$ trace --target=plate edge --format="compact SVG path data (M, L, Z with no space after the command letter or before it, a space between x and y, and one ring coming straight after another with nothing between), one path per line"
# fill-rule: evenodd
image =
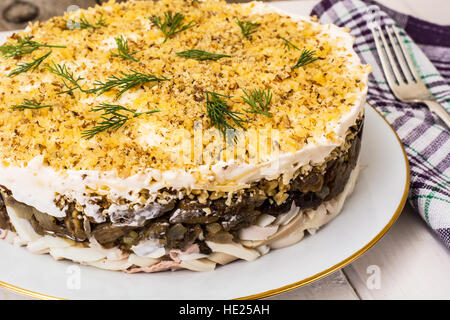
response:
M341 262L325 270L310 277L294 283L275 289L256 294L233 299L234 300L251 300L264 298L289 291L313 282L322 278L346 266L361 256L374 245L383 237L396 221L400 215L406 203L408 195L410 183L410 167L406 152L401 140L396 132L389 123L376 108L369 103L365 103L372 108L383 120L388 126L394 134L402 150L406 169L406 175L405 188L401 200L388 224L367 244L362 248Z

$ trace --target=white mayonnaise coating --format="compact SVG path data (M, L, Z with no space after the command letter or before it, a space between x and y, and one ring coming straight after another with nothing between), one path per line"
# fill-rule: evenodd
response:
M66 170L59 173L50 167L43 165L43 158L37 157L20 167L6 166L0 165L0 184L10 190L17 201L24 203L50 215L57 217L65 217L65 208L59 209L54 202L56 194L63 195L76 201L84 207L84 213L98 222L105 221L105 215L109 210L102 213L99 206L93 202L87 191L103 194L108 194L110 200L122 198L126 199L133 203L138 203L138 192L143 189L149 190L150 194L156 194L161 188L186 189L198 189L231 191L248 186L251 183L265 178L269 180L283 176L283 181L287 184L299 168L305 165L322 163L330 153L344 141L347 130L352 126L363 113L367 88L367 76L363 81L366 85L352 109L337 122L329 123L330 128L335 132L340 142L332 142L323 137L315 137L316 143L310 143L295 153L282 153L263 163L255 164L236 162L238 161L219 162L211 166L203 165L188 172L182 169L176 170L164 171L149 169L143 172L126 178L121 178L114 172L103 172L88 170ZM347 54L351 53L351 64L355 66L360 64L359 58L353 50L353 38L341 28L333 25L325 25L323 32L340 38ZM253 9L256 14L275 13L291 16L295 21L310 21L308 17L294 16L257 2ZM199 183L194 177L194 171L200 172L205 181L213 181L214 183ZM113 203L110 210L129 209Z

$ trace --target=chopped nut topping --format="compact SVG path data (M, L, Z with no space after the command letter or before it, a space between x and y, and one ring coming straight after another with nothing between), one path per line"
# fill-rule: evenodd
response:
M48 63L64 64L79 82L80 89L60 95L65 88L61 78L42 66L33 72L21 73L14 77L7 77L17 64L44 55L46 48L40 48L31 54L15 59L0 58L0 152L3 162L12 165L24 164L37 156L42 156L46 164L56 169L95 170L104 171L115 170L125 177L148 168L167 170L181 167L188 170L196 166L174 159L173 150L181 141L174 133L178 128L194 134L194 121L202 121L204 131L212 127L205 108L205 92L209 91L231 96L228 107L235 113L249 108L241 98L244 90L269 89L273 96L267 111L273 116L243 112L247 128L256 129L272 128L280 131L280 152L290 152L302 149L307 142L314 142L315 137L326 137L331 140L336 139L329 123L338 120L351 109L365 87L364 79L370 67L351 63L343 44L343 38L327 32L327 28L317 23L304 20L298 22L277 13L258 14L252 10L255 4L228 4L223 1L206 1L194 4L180 0L153 1L107 2L101 6L69 13L42 23L31 24L28 31L20 32L21 37L29 36L34 41L45 44L64 44L66 48L53 48ZM87 141L81 138L83 132L99 120L99 115L89 110L102 103L119 104L138 112L144 112L157 108L160 112L132 119L119 130L98 135ZM148 83L132 88L116 99L118 91L114 89L101 95L90 92L96 81L105 81L110 77L132 72L130 70L157 75L171 80L158 83ZM169 11L183 14L186 22L193 22L191 27L165 40L164 34L147 19L153 15L160 15ZM299 51L287 49L280 36L284 37L301 49L314 50L319 60L294 70L289 68L297 62ZM200 61L178 57L175 53L193 49L221 53L232 57L215 61ZM118 48L114 39L122 35L132 46L136 61L117 59L110 54ZM90 21L96 21L103 15L106 27L95 29L67 29L65 21L72 20L77 21L81 16ZM251 21L260 25L250 41L243 41L236 19ZM20 104L26 99L35 99L53 107L17 112L10 107ZM18 39L13 36L7 40L13 44Z

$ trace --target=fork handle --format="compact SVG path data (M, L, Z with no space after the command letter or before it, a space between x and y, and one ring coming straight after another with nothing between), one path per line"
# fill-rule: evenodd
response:
M445 108L435 101L431 100L426 100L422 102L425 103L432 112L434 112L450 129L450 115L445 109Z

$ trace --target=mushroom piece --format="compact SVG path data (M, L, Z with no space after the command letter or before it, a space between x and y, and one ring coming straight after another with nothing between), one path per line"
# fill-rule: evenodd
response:
M299 213L300 209L300 208L295 205L295 201L292 201L291 207L290 210L277 216L277 217L273 224L280 225L285 225L287 224Z
M197 259L193 260L187 260L181 261L180 266L189 270L203 272L212 271L215 269L216 263L207 259Z
M98 261L106 257L106 254L92 248L74 247L68 247L66 248L50 248L50 254L55 260L59 260L66 259L78 262L91 262Z
M261 227L265 227L269 225L276 220L276 217L275 217L271 215L266 214L262 213L264 214L259 215L256 221L256 225L257 225Z
M255 249L259 251L261 255L265 255L266 254L270 251L271 247L267 245L263 245L258 247Z
M304 236L304 232L302 229L298 229L276 240L271 241L269 245L270 249L277 249L286 247L294 244L300 241Z
M221 265L225 265L229 263L238 259L238 258L232 255L221 252L214 252L208 256L208 259L212 261Z
M149 240L144 240L140 242L136 245L131 248L132 251L137 255L141 257L152 258L156 259L161 257L165 255L166 254L166 250L165 249L157 239L147 239Z
M115 226L110 223L102 223L95 227L91 232L92 236L102 245L108 247L114 246L114 242L120 238L126 235L130 228L126 227Z
M87 264L101 269L113 271L120 271L125 270L132 266L132 263L128 261L128 259L119 260L115 260L103 259L99 261L87 262Z
M252 225L252 226L239 230L238 235L240 239L245 240L265 240L277 232L278 228L278 226L271 226L261 227L257 225Z
M170 260L165 260L151 266L147 267L132 268L128 270L124 271L127 273L131 273L129 274L142 272L149 273L157 272L171 270L173 271L182 268L179 264L181 263Z
M46 235L35 241L29 242L27 245L27 250L33 253L37 254L48 253L51 247L52 248L66 248L75 245L75 242L72 241L68 239L64 239L47 235Z
M137 211L130 210L126 211L115 211L110 214L111 223L115 226L125 226L140 227L144 226L146 222L150 220L155 219L161 216L165 213L173 209L175 204L174 199L165 204L161 204L156 202L150 204L141 210Z
M244 247L240 244L236 243L225 243L227 244L215 243L210 241L206 241L206 244L210 247L212 251L225 253L247 261L252 261L258 258L260 254L257 250L249 249Z
M292 219L290 223L284 226L281 226L277 232L265 240L254 241L248 240L243 240L241 243L246 247L250 248L254 248L258 247L262 245L268 245L273 242L282 239L283 237L287 237L290 233L294 232L297 230L304 230L303 226L304 222L304 214L300 213L293 219Z
M128 259L129 262L133 265L135 265L139 267L149 267L158 263L160 260L158 259L146 257L141 257L134 254L131 254Z
M10 196L7 196L3 191L1 194L4 200L5 207L9 217L10 222L14 228L17 234L21 241L20 244L24 245L32 241L37 241L42 237L38 234L37 234L29 221L33 215L31 207L16 201Z

